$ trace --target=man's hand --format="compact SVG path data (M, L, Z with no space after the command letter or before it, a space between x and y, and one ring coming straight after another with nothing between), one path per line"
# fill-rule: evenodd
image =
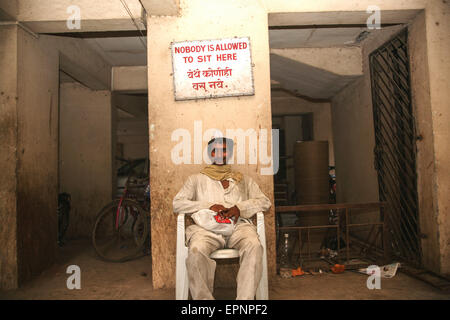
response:
M230 218L234 220L234 222L235 224L240 216L240 211L238 207L236 206L234 206L230 208L222 215L226 218Z
M214 204L214 205L209 208L209 209L218 213L222 215L222 213L227 212L225 211L229 210L222 205L218 204Z

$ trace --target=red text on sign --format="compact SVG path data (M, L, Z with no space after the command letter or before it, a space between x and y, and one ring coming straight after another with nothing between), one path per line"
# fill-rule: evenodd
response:
M217 61L224 61L233 60L237 60L237 58L236 53L232 53L234 54L221 54L217 55Z
M198 55L197 60L199 63L204 62L208 62L212 61L209 59L211 59L211 55L205 55L203 56L199 56Z

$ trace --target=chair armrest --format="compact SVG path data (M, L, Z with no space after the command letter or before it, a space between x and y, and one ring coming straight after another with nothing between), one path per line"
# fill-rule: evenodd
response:
M257 232L259 236L261 241L265 240L265 230L264 215L262 212L258 212L257 215L257 220L256 222Z
M180 248L185 247L185 214L181 213L177 215L177 248Z

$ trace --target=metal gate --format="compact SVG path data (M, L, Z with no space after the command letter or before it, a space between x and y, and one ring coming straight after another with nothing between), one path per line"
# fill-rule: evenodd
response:
M375 165L378 175L380 201L386 201L389 205L389 235L391 247L389 248L392 254L404 261L417 266L421 265L421 249L419 235L416 165L416 139L411 98L408 47L408 34L406 28L391 40L370 55L370 66L372 86L372 96L376 144L375 149Z

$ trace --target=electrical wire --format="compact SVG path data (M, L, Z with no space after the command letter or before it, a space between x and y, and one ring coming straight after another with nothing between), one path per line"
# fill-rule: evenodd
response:
M144 34L143 34L138 25L132 14L132 13L125 1L126 0L120 0L120 1L127 12L136 28L142 36L138 37L145 49L146 50L147 50L147 46L146 41L145 41L141 38L145 38ZM144 9L145 12L145 8L142 5L141 1L139 0L140 4Z
M147 14L148 14L144 6L145 5L143 5L141 0L138 0L140 3L143 9L147 16Z

